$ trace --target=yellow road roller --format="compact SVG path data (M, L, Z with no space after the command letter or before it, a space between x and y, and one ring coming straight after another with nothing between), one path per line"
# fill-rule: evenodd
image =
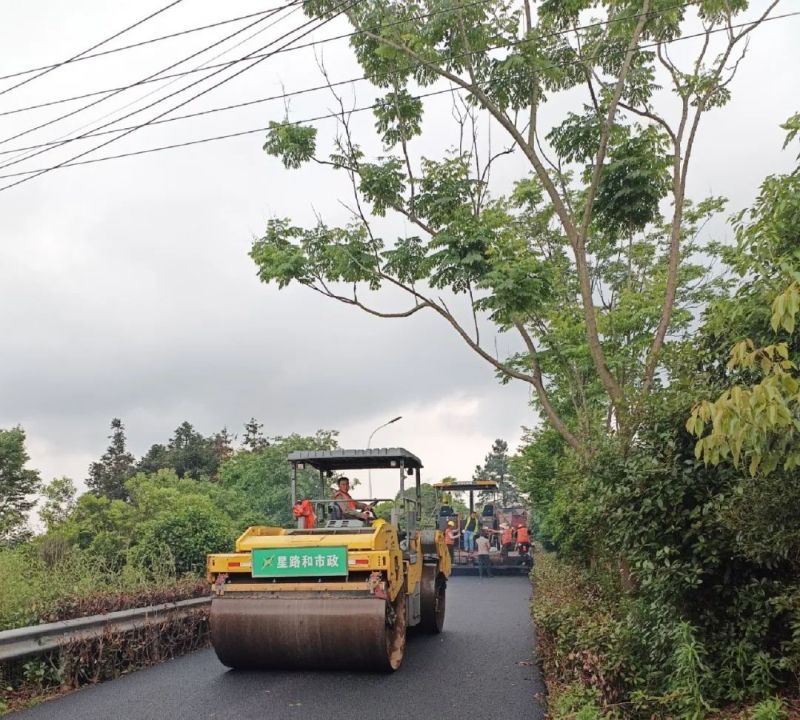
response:
M447 580L452 568L442 533L434 528L421 528L420 459L403 448L382 449L294 452L290 454L292 502L298 526L293 528L249 527L236 541L235 552L209 555L206 563L213 594L210 618L211 642L221 663L232 668L296 669L341 668L390 671L400 668L404 655L408 627L430 634L443 631ZM330 496L328 486L346 471L392 469L399 474L399 492L395 498L354 499L346 492ZM297 471L310 469L319 471L320 498L297 498ZM387 519L376 518L373 507L391 508ZM414 492L406 492L406 477L414 480Z

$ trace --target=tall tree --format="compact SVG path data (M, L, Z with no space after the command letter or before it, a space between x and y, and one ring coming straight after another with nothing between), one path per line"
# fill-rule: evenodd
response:
M262 433L263 424L258 422L254 417L252 417L245 425L245 431L242 443L243 448L252 452L258 451L270 445Z
M41 520L49 530L66 521L75 507L76 501L76 487L70 478L64 476L59 478L55 478L42 488L43 504L38 514Z
M113 418L110 424L111 433L108 437L111 443L99 461L90 463L86 484L94 494L112 499L127 499L128 494L124 483L135 473L135 460L133 455L127 450L124 426L120 418Z
M491 479L497 481L503 507L520 502L520 496L510 466L510 459L508 453L508 443L501 439L495 439L491 450L485 457L483 466L477 466L474 475L474 479Z
M216 474L219 465L214 447L215 443L213 438L206 438L200 433L188 422L183 422L175 431L173 436L168 445L168 451L171 457L172 464L179 478L186 475L196 478L203 476L212 477Z
M187 421L183 421L175 430L167 445L153 444L136 468L141 472L152 473L162 469L173 469L179 477L187 476L197 479L201 477L215 478L221 462L231 453L230 443L231 439L226 430L206 438Z
M27 523L27 514L35 504L34 494L40 486L40 477L38 471L24 468L30 458L25 449L25 432L20 426L9 430L0 430L0 542L5 543L16 540L24 536Z
M336 227L321 221L309 229L276 217L250 251L263 282L299 283L324 296L382 318L405 318L422 311L434 312L503 377L531 385L544 416L574 450L585 456L597 446L597 433L630 445L643 416L648 395L661 380L664 345L689 328L692 308L708 299L703 269L690 260L700 251L696 230L722 204L716 199L693 206L686 198L687 179L703 115L728 103L732 78L743 60L749 36L778 3L773 1L748 24L739 20L748 3L705 0L686 5L663 0L540 3L535 17L531 2L466 3L456 0L421 6L418 2L367 0L342 8L335 0L304 2L304 11L316 15L345 14L355 31L350 42L367 78L383 91L374 106L377 132L385 150L376 157L367 157L368 138L356 135L343 99L339 98L339 131L329 157L317 152L317 129L294 124L289 117L271 124L264 149L292 169L312 160L344 173L352 189L352 222ZM457 144L433 160L418 151L425 107L413 85L427 87L443 80L454 90L453 111ZM491 192L492 173L498 161L513 152L524 158L525 168L510 196ZM688 24L697 12L701 36L693 62L678 66L668 47L689 33ZM503 360L486 339L486 321L515 336L523 351ZM400 217L415 234L382 238L378 224L385 214ZM369 293L388 287L407 302L389 310ZM557 96L575 107L548 126L549 103ZM465 301L462 310L443 290ZM575 410L567 416L558 411L565 403ZM589 9L603 14L587 23ZM496 149L498 136L508 144Z

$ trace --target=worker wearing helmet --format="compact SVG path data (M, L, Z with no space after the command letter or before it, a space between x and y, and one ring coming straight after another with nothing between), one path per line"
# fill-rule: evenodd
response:
M501 527L500 538L500 542L502 553L506 555L513 550L515 545L514 534L514 529L509 525L504 523Z
M368 521L373 520L372 506L368 504L352 499L349 493L350 485L349 477L342 477L337 480L337 489L334 494L334 499L338 504L344 518L353 518Z
M454 521L450 520L447 524L444 535L446 544L450 555L451 563L454 559L454 549L456 540L460 535L460 531L455 525Z

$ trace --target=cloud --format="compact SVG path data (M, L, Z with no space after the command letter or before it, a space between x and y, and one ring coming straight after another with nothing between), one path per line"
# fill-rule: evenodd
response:
M55 172L0 195L0 427L22 423L29 433L32 462L47 477L64 474L83 480L88 462L104 452L109 419L118 415L125 421L132 450L140 456L152 442L164 442L179 423L188 419L206 434L225 426L236 432L251 415L261 419L270 434L340 429L343 444L363 445L374 426L399 413L405 420L376 436L419 453L432 480L450 473L466 479L497 436L515 444L521 424L534 424L526 385L498 386L491 368L470 352L440 319L424 312L404 321L381 321L331 303L298 287L282 291L260 284L246 252L270 216L290 217L300 224L314 224L317 213L333 222L345 222L349 214L339 201L349 196L344 176L318 166L289 173L261 151L262 136L251 137ZM689 188L695 197L710 191L730 196L738 208L750 201L762 177L791 163L777 126L792 112L797 25L778 20L755 33L729 108L710 113L700 131ZM157 2L114 7L87 0L67 5L51 0L45 4L13 3L0 29L0 44L20 68L60 59L157 7ZM212 40L188 37L148 49L65 67L4 97L5 108L131 82ZM314 57L305 52L279 56L187 108L202 109L319 83ZM142 130L103 152L123 152L264 125L286 112L280 102ZM458 140L448 119L449 99L436 98L430 101L421 152L432 157ZM220 5L203 0L131 35L129 42L220 18ZM52 139L139 96L144 89L112 100L79 117L25 137L24 144ZM345 43L326 45L326 62L335 80L361 74ZM328 95L312 94L293 98L289 110L294 119L318 115L334 105ZM56 115L56 109L1 118L2 138ZM369 112L352 119L367 152L380 152ZM493 180L506 191L525 165L516 157L500 165ZM32 161L38 167L92 146L83 140ZM388 242L409 230L401 220L379 224ZM371 103L378 91L363 84L355 88L355 104ZM542 110L557 118L575 99L566 96ZM334 127L329 121L320 124L321 146L330 148ZM497 339L499 355L514 351L513 341L502 336ZM236 5L241 14L263 9L253 0ZM398 299L383 293L376 301L391 305ZM494 337L483 333L493 351Z

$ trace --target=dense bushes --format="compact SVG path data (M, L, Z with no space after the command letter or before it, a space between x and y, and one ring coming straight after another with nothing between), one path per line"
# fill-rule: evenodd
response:
M571 470L556 473L556 487L543 526L562 557L584 570L575 571L582 580L602 589L606 604L597 606L598 590L576 589L576 581L565 577L558 583L566 597L538 616L541 627L566 647L615 650L616 658L609 663L616 679L612 691L594 678L581 677L601 691L604 704L634 698L651 712L662 703L672 712L702 714L702 709L732 703L761 701L780 688L797 689L800 660L800 586L796 555L791 559L779 539L796 533L796 520L781 526L786 510L766 519L762 509L754 510L744 519L746 499L771 487L756 485L731 466L707 466L695 458L694 441L681 425L691 408L676 393L651 410L651 419L627 457L605 451L576 474L577 462L563 464ZM590 635L597 619L603 618L601 637ZM778 538L774 543L766 536L770 525ZM548 565L536 570L544 580ZM548 601L537 593L537 604Z
M55 560L45 560L42 555L42 544L37 544L0 551L0 574L3 578L0 588L0 630L135 607L144 600L159 603L197 595L205 587L192 577L177 579L171 556L168 552L162 556L162 561L159 566L144 567L132 561L110 568L101 560L87 552L73 547Z
M0 549L0 629L46 621L59 606L76 607L83 599L110 593L137 593L149 587L171 587L182 577L203 576L207 553L231 550L236 537L251 524L285 524L291 522L288 453L293 450L331 448L335 443L333 433L321 432L314 436L261 439L254 450L244 449L234 453L220 465L218 479L180 477L173 469L161 469L149 474L138 473L124 483L124 499L88 493L69 503L67 512L49 513L47 533L17 547ZM306 471L299 474L300 489L316 496L321 492L317 474Z
M750 656L747 648L733 644L743 665L750 664L750 671L743 673L740 681L732 680L730 673L716 674L720 666L734 667L728 652L723 659L715 658L698 635L698 628L673 616L666 625L659 624L659 614L654 618L647 618L647 604L642 597L624 595L619 588L599 586L597 573L557 558L554 553L539 553L532 574L534 585L533 617L538 629L538 647L549 692L549 711L554 720L581 718L588 720L603 717L634 718L785 718L786 701L770 696L774 683L775 666L762 652ZM720 689L752 686L752 692L737 695L736 707L750 696L750 706L717 715L714 692L722 700ZM648 652L655 633L665 633L666 652L658 653L658 668Z
M737 217L735 245L718 253L734 272L707 302L701 324L691 336L673 339L666 347L662 373L656 388L636 411L634 434L628 436L607 411L584 426L591 439L591 451L577 454L548 426L536 431L514 461L514 471L536 507L536 532L542 544L558 553L557 572L567 574L549 591L548 560L536 570L538 582L536 616L552 655L551 668L562 682L590 686L600 708L631 717L704 717L717 707L750 703L766 718L774 710L773 693L797 694L800 675L800 477L800 417L800 332L795 331L800 314L800 169L793 174L768 178L752 211ZM603 599L594 608L573 599L585 594ZM567 600L552 602L556 592L567 593ZM592 672L571 667L580 659ZM582 698L579 689L572 688L567 697ZM614 677L610 688L600 678ZM800 131L800 116L791 120Z

